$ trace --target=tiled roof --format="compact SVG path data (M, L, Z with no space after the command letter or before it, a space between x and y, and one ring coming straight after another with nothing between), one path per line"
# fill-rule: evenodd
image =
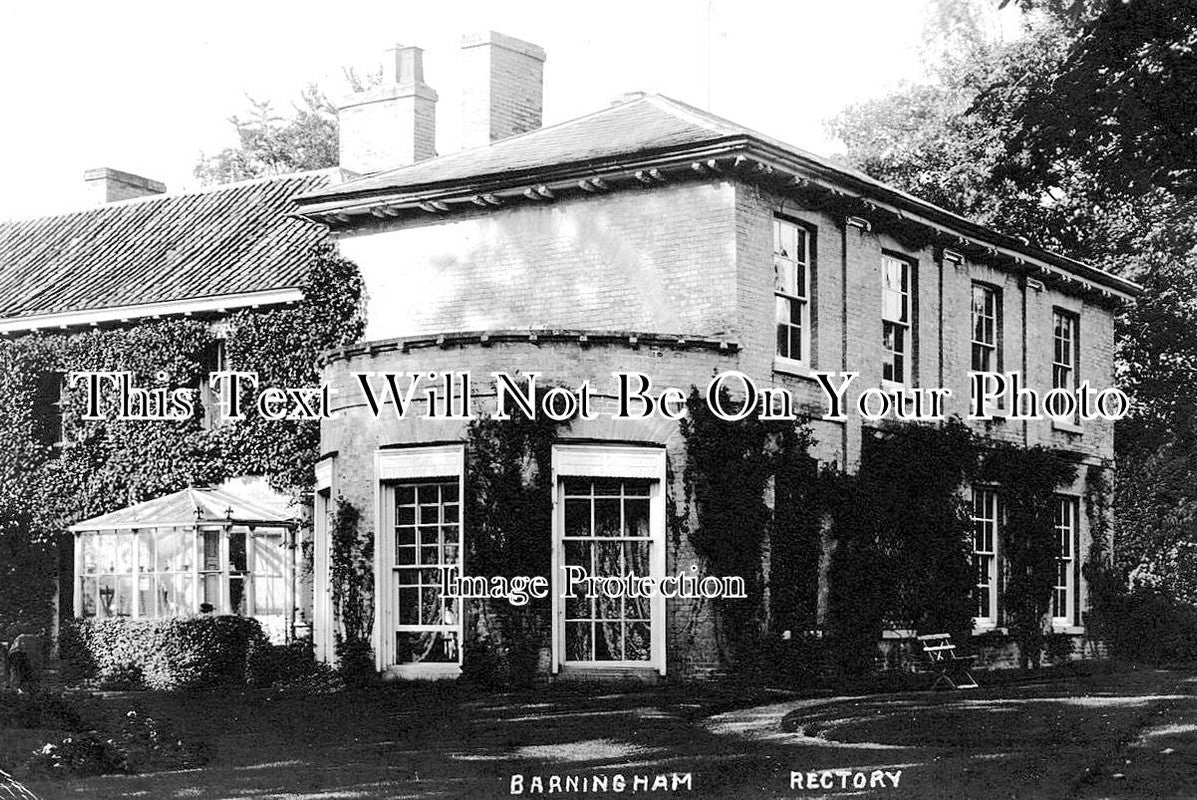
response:
M323 227L292 216L294 195L328 185L333 169L242 182L191 193L146 197L53 216L0 223L0 320L190 300L299 287L309 248L326 236Z
M194 525L198 523L242 524L284 524L294 521L294 516L272 507L223 490L202 488L189 488L87 520L72 526L71 530L95 530L174 525Z

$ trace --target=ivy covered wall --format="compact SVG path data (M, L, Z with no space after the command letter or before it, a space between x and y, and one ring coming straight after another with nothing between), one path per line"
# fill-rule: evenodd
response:
M50 628L56 576L69 587L71 564L67 525L192 485L215 484L240 475L265 475L274 487L306 503L320 434L316 422L266 421L247 408L247 419L206 427L202 402L191 418L179 421L83 420L84 396L82 385L67 390L63 397L63 445L59 448L44 445L38 406L45 403L45 375L78 371L132 371L139 386L198 387L208 366L204 359L219 335L210 321L183 318L141 321L116 328L49 334L37 333L0 341L0 640L19 632ZM293 306L236 311L225 319L227 368L256 372L263 385L314 386L320 381L315 361L321 351L358 340L364 327L361 280L355 266L326 244L313 249L302 288L304 299Z

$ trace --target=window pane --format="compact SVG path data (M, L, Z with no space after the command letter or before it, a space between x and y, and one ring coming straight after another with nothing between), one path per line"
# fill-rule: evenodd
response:
M458 658L458 634L454 631L431 631L427 632L396 632L396 654L399 663L455 663Z
M162 572L186 572L191 570L194 541L193 535L176 528L159 528L156 533L157 539L157 571Z
M565 516L564 537L580 537L589 535L590 521L590 504L589 500L567 499L565 503Z
M798 268L795 262L777 256L774 260L775 278L775 291L790 295L798 294Z
M240 531L236 531L229 534L229 569L234 572L243 572L247 571L247 550L246 539L247 533Z
M180 616L192 613L194 609L192 577L187 575L162 576L159 580L159 612L161 616Z
M81 592L82 616L86 618L96 616L97 612L97 579L93 577L85 577L81 579L82 581Z
M651 657L651 628L649 622L631 622L626 624L624 641L625 649L625 660L632 661L648 661Z
M616 499L604 499L596 499L594 504L595 526L594 535L601 536L621 536L620 500Z
M155 563L154 548L156 533L154 529L139 531L136 535L138 550L138 571L141 573L153 572Z
M105 573L114 573L116 570L116 537L111 534L99 534L97 538L99 550L99 571Z
M201 604L206 604L211 606L211 610L220 613L222 610L220 596L220 575L216 573L208 573L201 576Z
M200 569L207 571L218 571L221 569L220 546L220 531L204 531L202 536L203 544L203 561Z
M284 580L280 577L267 577L255 576L254 583L254 606L256 615L280 615L284 613L283 603L284 591Z
M243 616L247 615L247 606L245 592L245 578L242 576L231 576L229 579L229 611L233 614Z
M589 622L565 622L566 659L572 661L593 661L592 636L593 623Z
M133 565L132 561L133 555L133 542L131 533L122 532L114 536L115 544L115 572L127 574L133 572Z
M143 575L138 578L138 593L139 613L141 617L153 617L157 616L155 601L155 578L150 575Z
M254 571L255 575L270 576L283 576L286 549L283 536L254 536L253 541L255 546Z
M97 572L99 557L99 546L97 538L94 534L80 534L78 538L82 561L82 571L89 574Z

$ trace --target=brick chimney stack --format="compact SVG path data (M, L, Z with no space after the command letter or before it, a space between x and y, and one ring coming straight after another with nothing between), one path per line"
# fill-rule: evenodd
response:
M339 158L341 167L354 173L365 174L398 168L435 156L435 108L437 93L424 82L422 59L423 52L420 48L397 45L386 52L381 84L343 98L338 105L339 127Z
M483 145L541 127L543 104L543 65L546 58L545 50L536 45L495 31L465 36L461 43L463 60L462 147L467 148Z
M88 194L93 204L98 205L152 195L166 193L166 186L161 182L133 174L105 167L86 170L83 176Z

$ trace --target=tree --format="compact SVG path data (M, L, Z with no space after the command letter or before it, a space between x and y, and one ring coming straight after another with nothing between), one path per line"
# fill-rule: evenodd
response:
M1013 0L1024 13L1024 36L1008 43L995 42L959 13L934 15L933 25L954 44L937 60L925 85L906 85L890 96L846 109L830 126L847 146L847 160L877 177L960 213L1143 283L1144 296L1121 312L1117 332L1119 377L1135 403L1134 416L1117 423L1119 535L1116 553L1124 570L1183 541L1197 541L1197 303L1197 120L1197 3L1154 0Z
M302 91L290 117L284 117L275 112L270 102L248 98L250 108L246 116L232 116L229 120L236 130L239 145L224 149L213 155L202 155L194 170L194 175L205 185L214 185L264 176L335 167L339 163L337 110L335 105L318 85L311 83ZM349 91L361 92L381 81L381 71L360 77L351 69L344 69L343 74Z

